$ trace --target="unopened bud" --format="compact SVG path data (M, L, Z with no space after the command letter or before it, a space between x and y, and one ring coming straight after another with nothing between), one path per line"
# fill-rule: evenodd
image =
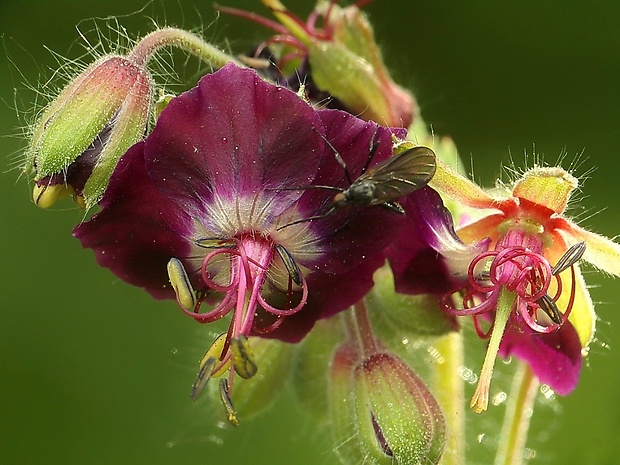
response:
M119 159L130 147L144 136L152 103L153 82L145 67L137 65L125 57L111 55L102 58L90 66L67 86L47 108L33 130L24 171L28 173L34 172L35 189L32 195L37 206L46 208L62 197L72 193L78 204L90 207L97 203L105 191L111 174Z
M355 5L342 8L332 2L320 2L313 15L324 17L324 24L322 34L313 32L314 28L304 27L284 6L279 0L263 0L263 2L289 31L291 35L301 43L306 51L312 80L320 90L339 100L348 111L368 120L373 120L385 126L409 127L417 111L416 104L411 94L393 81L385 65L379 48L375 40L373 29L366 15Z
M545 206L558 214L562 214L566 208L572 194L578 187L578 180L569 173L562 169L557 167L535 167L525 172L521 179L519 179L515 185L513 192L513 196L528 200L536 204Z
M330 408L338 447L336 450L343 464L355 463L378 464L437 464L442 454L445 440L445 425L441 408L422 380L399 357L387 352L378 352L361 358L354 344L348 343L338 349L333 360L331 378L332 383Z

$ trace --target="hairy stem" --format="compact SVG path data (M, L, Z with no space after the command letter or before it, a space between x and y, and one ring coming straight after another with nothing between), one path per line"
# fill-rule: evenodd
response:
M344 313L344 321L348 339L357 343L363 358L376 353L379 349L372 328L371 323L368 317L367 309L364 300L360 300L348 311Z
M535 400L539 385L539 381L533 373L528 365L524 363L520 363L514 378L511 390L503 425L498 449L494 465L521 465L524 460L524 451Z
M240 66L244 66L231 56L223 52L214 46L206 42L198 36L185 30L174 28L162 28L151 33L141 39L128 55L128 57L139 66L145 65L155 52L166 46L175 46L197 57L215 68L220 68L229 62L234 62Z
M464 364L463 345L462 334L454 332L442 337L435 342L434 346L442 356L442 361L433 365L435 396L444 413L448 430L447 441L440 465L465 465L465 422L464 399L464 384L460 372Z

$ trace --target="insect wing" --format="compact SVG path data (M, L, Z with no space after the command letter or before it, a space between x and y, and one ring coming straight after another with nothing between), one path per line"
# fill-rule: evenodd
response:
M375 184L375 192L371 205L377 205L396 200L426 185L432 178L436 170L436 155L430 148L418 146L397 155L377 165L360 176L354 183L371 182Z

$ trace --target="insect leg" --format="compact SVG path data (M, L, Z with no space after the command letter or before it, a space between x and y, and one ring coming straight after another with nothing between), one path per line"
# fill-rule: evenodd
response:
M333 145L325 136L320 133L313 127L312 129L317 133L330 148L334 153L336 159L343 169L349 185L353 182L352 178L349 172L346 164L341 155Z

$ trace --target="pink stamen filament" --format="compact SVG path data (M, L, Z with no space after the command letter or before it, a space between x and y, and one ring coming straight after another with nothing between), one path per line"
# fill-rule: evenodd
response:
M300 50L299 56L303 56L303 55L307 54L307 48L303 44L293 37L289 35L277 35L265 40L266 45L275 44L287 45Z
M273 30L280 34L288 34L289 32L282 24L259 15L253 12L239 9L232 7L227 7L219 5L215 8L221 12L246 19L256 23Z
M225 247L214 250L204 257L200 270L201 278L207 288L223 293L223 297L211 312L199 313L204 298L199 299L193 311L183 310L186 314L203 323L208 323L221 319L234 309L234 315L231 321L226 340L216 371L230 359L229 345L231 338L236 338L240 335L249 336L252 331L263 333L272 331L281 325L285 318L301 310L307 301L308 289L305 277L301 274L301 296L298 304L292 307L293 283L289 275L286 293L286 308L281 309L267 303L261 293L274 253L274 246L265 240L258 240L248 235L245 240L234 238L235 248ZM216 282L209 271L209 266L216 260L221 260L220 255L229 256L230 268L228 283L224 284ZM254 324L257 306L278 317L275 321L266 327L259 327ZM250 250L260 255L255 259L247 255Z
M552 278L556 279L557 288L552 300L557 303L563 290L562 281L559 275L553 275L551 265L543 256L524 247L512 245L502 249L483 253L474 259L468 268L469 286L462 298L462 308L456 308L451 301L453 294L443 296L440 301L443 307L448 313L459 316L471 315L475 317L493 310L497 307L498 296L501 288L506 288L517 295L518 301L515 307L516 311L510 316L517 324L520 319L533 330L540 333L547 333L557 330L560 325L556 323L548 325L542 325L536 322L537 311L541 307L537 302L548 293ZM572 279L571 294L568 305L562 319L563 324L572 309L575 293L574 270L571 266ZM476 270L480 264L491 259L487 280L480 280L480 274ZM474 322L475 328L480 337L487 337L493 328L487 332L483 331L477 318Z

